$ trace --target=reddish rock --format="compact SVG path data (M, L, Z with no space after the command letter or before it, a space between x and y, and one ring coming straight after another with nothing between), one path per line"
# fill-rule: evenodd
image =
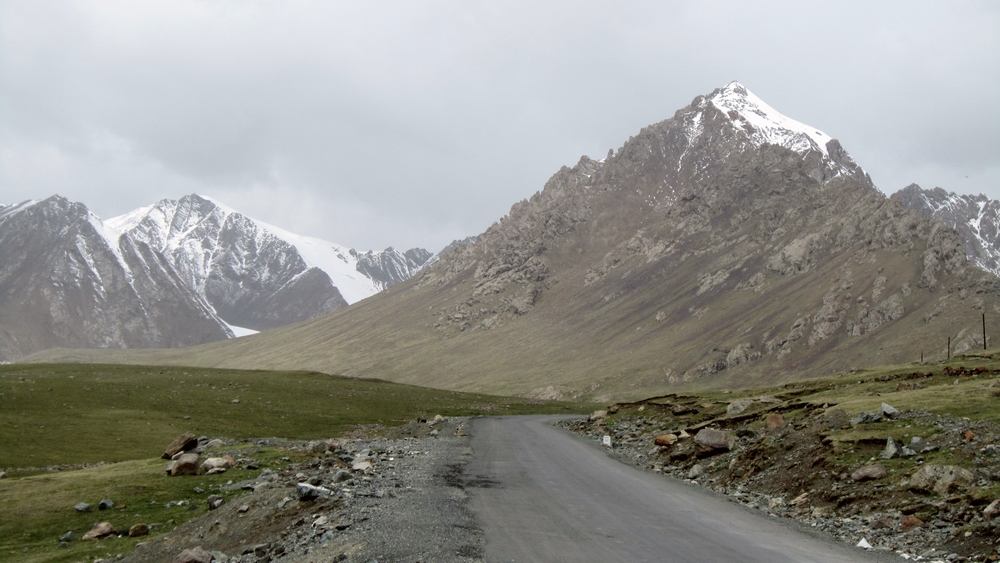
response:
M908 515L903 518L900 524L900 530L904 532L908 532L914 529L924 526L924 522L916 516L912 515Z
M198 444L197 437L193 434L188 432L183 434L174 440L166 449L161 457L164 459L170 459L179 452L192 450L196 448Z
M656 437L654 441L655 445L660 446L671 446L678 441L678 438L674 433L661 435Z
M767 430L771 431L784 426L785 422L783 416L779 413L769 413L766 419L766 426Z
M141 523L133 525L130 529L128 533L129 537L139 537L144 536L149 534L149 529L147 525Z
M964 434L965 439L970 441L974 439L975 435L971 430L967 430Z
M80 539L85 540L92 540L107 537L115 534L118 532L110 522L101 522L97 524Z
M183 551L175 557L172 563L211 563L213 559L212 555L204 550L200 545L198 547L187 549Z
M873 465L868 465L860 467L851 474L851 478L855 481L863 481L880 479L886 477L887 473L886 468L880 464Z

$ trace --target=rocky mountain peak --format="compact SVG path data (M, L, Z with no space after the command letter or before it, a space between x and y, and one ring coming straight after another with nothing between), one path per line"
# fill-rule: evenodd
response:
M993 200L982 194L976 195L960 195L942 188L924 189L916 184L912 184L890 196L905 208L914 210L926 217L935 219L956 230L963 241L966 253L978 266L1000 276L1000 201Z

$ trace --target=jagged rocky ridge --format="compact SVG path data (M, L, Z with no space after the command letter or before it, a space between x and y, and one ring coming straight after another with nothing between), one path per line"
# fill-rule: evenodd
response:
M1000 313L997 278L967 261L958 233L885 197L835 139L778 113L737 82L695 99L666 120L645 128L601 161L583 157L573 168L563 167L531 199L520 202L471 244L454 246L430 266L376 299L306 324L263 334L251 341L201 347L197 355L201 365L305 368L457 389L524 394L539 397L635 397L685 385L731 385L823 375L864 366L944 357L946 338L952 336L953 352L982 346L979 312ZM162 354L141 361L180 361Z
M45 200L6 206L0 209L0 360L9 361L29 353L56 346L88 348L161 347L187 346L233 337L232 331L193 293L168 263L145 243L126 237L121 238L83 205L53 195Z
M941 188L925 189L916 184L912 184L890 196L905 208L914 210L926 217L933 218L956 230L964 243L966 252L970 259L980 267L1000 276L1000 201L990 199L984 195L959 195L953 192L948 192Z
M209 198L192 193L177 200L168 199L109 220L109 224L131 237L147 243L164 254L191 287L209 303L230 324L255 330L264 330L304 320L333 311L370 296L412 275L431 255L426 250L417 248L401 253L389 247L386 251L361 253L323 240L297 235L252 219Z

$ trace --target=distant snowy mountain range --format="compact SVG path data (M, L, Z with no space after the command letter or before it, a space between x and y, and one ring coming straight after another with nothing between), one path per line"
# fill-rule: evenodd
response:
M320 239L299 235L248 217L210 198L193 194L177 200L163 200L107 221L107 225L125 235L148 244L163 255L176 269L188 286L205 299L226 322L237 327L261 330L307 319L354 303L408 278L431 257L431 253L418 247L401 253L390 247L383 251L360 252Z
M1000 276L1000 201L994 200L982 195L959 195L941 188L925 189L916 184L912 184L890 196L906 208L916 210L926 217L933 218L958 231L970 259L980 267Z
M230 338L313 318L361 300L412 276L433 255L422 248L361 252L319 239L300 235L255 220L209 198L193 194L174 200L164 200L104 222L80 203L71 202L60 196L0 207L0 360L7 361L50 347L176 347Z

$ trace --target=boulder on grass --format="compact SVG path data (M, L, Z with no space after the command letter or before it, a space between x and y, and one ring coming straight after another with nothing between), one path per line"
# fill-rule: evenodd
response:
M129 530L128 537L138 537L145 536L149 534L149 529L147 525L143 523L139 523L132 526Z
M197 448L198 444L197 436L189 432L183 434L174 440L166 449L161 457L164 459L171 459L178 453L184 451L189 451Z
M82 537L82 540L92 540L107 537L115 534L118 532L110 522L101 522L96 525Z
M189 475L197 475L199 471L199 458L198 454L189 453L187 454L182 454L175 460L169 463L167 469L167 473L172 476Z
M205 460L201 465L201 469L205 472L209 472L216 469L221 469L225 470L234 466L235 462L231 456L225 456L223 457L211 457Z

